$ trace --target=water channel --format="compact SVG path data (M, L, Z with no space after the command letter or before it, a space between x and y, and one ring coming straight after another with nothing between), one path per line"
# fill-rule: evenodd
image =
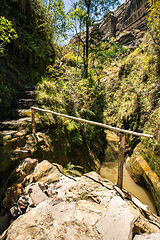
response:
M157 214L157 213L153 198L150 192L146 189L136 184L129 175L128 171L126 169L124 165L123 178L123 187L130 192L140 200L143 204L148 205L152 213ZM118 162L106 162L101 166L100 173L101 177L109 180L115 183L117 182L118 172Z

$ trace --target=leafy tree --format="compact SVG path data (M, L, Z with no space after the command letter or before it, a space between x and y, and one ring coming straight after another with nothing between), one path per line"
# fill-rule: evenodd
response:
M3 16L1 16L0 19L0 54L3 54L4 52L4 46L8 43L10 43L12 39L16 39L18 36L14 28L13 29L13 25L12 22L8 20Z
M82 12L83 10L83 21L85 24L85 56L84 67L84 71L85 77L88 77L88 65L89 47L89 29L93 23L99 20L104 17L111 7L113 8L115 6L119 4L119 1L117 0L79 0L74 4L74 8L79 8ZM81 23L82 22L82 18L80 18Z
M66 38L67 21L64 7L65 8L63 0L44 0L50 20L53 32L52 33L55 40L59 39L61 37Z
M73 28L73 32L76 32L76 35L74 36L76 40L76 42L78 42L78 57L79 53L80 53L83 60L83 64L85 65L85 43L83 38L83 34L85 26L86 12L79 6L76 5L78 4L74 4L70 10L69 13L71 20L71 25Z

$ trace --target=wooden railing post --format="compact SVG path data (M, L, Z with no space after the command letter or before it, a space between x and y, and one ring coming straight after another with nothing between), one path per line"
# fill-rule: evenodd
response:
M58 116L65 117L71 119L89 124L100 126L108 129L120 132L119 152L118 155L118 174L117 187L121 189L122 191L123 183L123 165L124 161L125 143L125 133L141 137L153 138L153 135L144 134L122 129L114 127L101 123L90 121L88 120L75 117L64 114L59 113L48 110L43 109L35 107L31 107L32 113L32 133L35 134L36 132L36 127L34 111L35 110L50 113ZM160 135L158 135L158 141L160 141ZM160 132L158 129L158 134L160 134Z
M158 126L158 144L160 144L160 123Z
M31 108L32 114L32 133L35 134L36 132L36 128L35 117L34 110L35 109Z
M123 186L123 167L124 159L125 143L125 134L120 132L120 140L119 145L118 160L118 176L117 185L121 190Z

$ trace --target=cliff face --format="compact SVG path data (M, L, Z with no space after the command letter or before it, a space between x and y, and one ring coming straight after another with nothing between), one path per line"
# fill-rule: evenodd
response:
M103 38L104 40L108 40L112 38L112 37L116 37L116 38L120 44L125 45L129 45L134 47L140 44L139 38L140 40L147 29L147 25L148 5L148 0L126 0L126 2L124 3L113 12L109 12L103 19L100 23L95 23L93 27L90 28L90 32L95 32L93 31L97 30L102 33L103 33ZM73 43L79 40L76 34L71 40L72 44ZM83 35L82 38L83 40Z
M117 9L114 13L108 13L106 17L101 21L98 27L100 31L102 31L105 35L105 39L109 39L112 37L116 37L125 30L132 30L134 29L142 31L146 31L147 27L147 21L146 17L148 12L147 10L148 6L148 0L127 0L126 2L119 7Z
M121 32L125 30L129 30L138 29L142 31L145 31L147 28L147 23L146 18L148 11L147 12L148 4L148 0L128 0L118 8L115 12L116 23L115 28L115 34L116 36Z

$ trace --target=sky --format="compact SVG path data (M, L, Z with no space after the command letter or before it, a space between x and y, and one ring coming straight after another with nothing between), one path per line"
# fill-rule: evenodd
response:
M68 11L71 7L72 3L76 2L76 0L64 0L65 7L65 11ZM119 0L119 1L121 4L125 2L127 0Z

